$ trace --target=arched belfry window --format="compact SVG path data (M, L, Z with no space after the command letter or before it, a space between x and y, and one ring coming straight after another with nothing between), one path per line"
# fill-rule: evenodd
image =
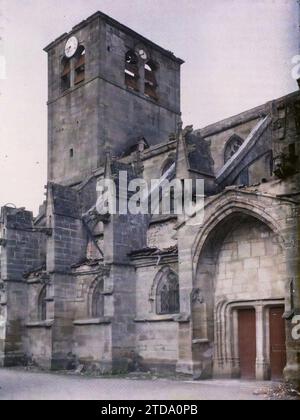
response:
M47 289L45 285L41 291L39 296L38 303L38 317L40 321L44 321L47 320Z
M86 53L85 48L81 45L78 49L78 51L75 58L75 77L74 84L76 85L84 81L85 79L85 61Z
M126 86L136 91L140 90L139 89L138 85L139 75L138 58L135 52L131 50L126 53L125 58L125 82Z
M178 275L168 267L160 273L160 278L157 284L156 295L156 314L174 314L178 313L180 309L179 298L179 284Z
M64 57L62 61L62 65L61 82L61 86L62 92L66 91L66 90L70 89L71 85L71 61L65 57Z
M104 316L104 293L103 295L104 287L104 281L100 280L97 284L93 291L92 295L91 308L91 314L92 318L100 318Z
M157 89L157 82L156 77L157 65L151 60L145 64L145 87L144 91L146 96L150 97L151 99L158 100Z
M235 134L228 140L228 141L225 147L224 156L224 163L228 162L232 157L240 148L242 145L244 141L241 137Z

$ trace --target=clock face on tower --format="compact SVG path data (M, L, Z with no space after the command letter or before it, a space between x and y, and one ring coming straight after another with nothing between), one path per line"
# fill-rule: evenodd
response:
M76 52L78 48L79 42L78 44L78 39L74 36L67 41L65 48L65 54L67 58L69 58L73 57Z

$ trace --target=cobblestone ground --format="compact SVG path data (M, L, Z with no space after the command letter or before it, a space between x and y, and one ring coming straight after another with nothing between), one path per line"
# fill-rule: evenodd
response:
M0 369L0 400L116 400L216 400L266 400L266 391L272 387L270 383L247 382L234 380L230 381L219 380L198 382L164 379L142 379L134 377L128 378L92 378L83 376L33 372L29 372L19 369Z

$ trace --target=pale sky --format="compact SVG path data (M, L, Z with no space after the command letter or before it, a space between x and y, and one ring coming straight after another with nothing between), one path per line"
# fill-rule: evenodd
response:
M182 69L182 108L184 124L194 124L194 128L200 128L296 90L298 86L291 76L291 58L299 53L298 16L297 0L0 0L0 64L5 57L6 67L6 79L0 82L0 206L9 203L28 208L36 214L39 205L43 200L46 180L47 138L47 56L42 50L47 44L98 10L109 15L184 59L186 63Z

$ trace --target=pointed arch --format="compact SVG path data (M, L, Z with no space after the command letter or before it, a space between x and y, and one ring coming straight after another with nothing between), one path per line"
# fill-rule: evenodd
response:
M178 274L174 271L168 266L165 266L158 272L154 280L151 292L150 299L155 302L155 310L156 314L160 315L173 314L179 313L180 309L179 298L179 281Z
M223 309L233 302L248 306L250 298L256 301L260 299L267 300L273 298L272 293L267 288L263 295L259 291L259 283L262 273L268 272L271 278L272 268L268 268L260 273L257 267L257 275L252 275L262 258L266 256L266 244L272 244L269 249L270 255L279 255L285 260L285 241L280 232L284 227L278 220L280 212L277 205L275 210L274 203L280 201L273 198L253 195L251 200L248 194L236 191L231 191L221 195L206 206L207 215L194 243L192 250L193 266L193 275L192 286L193 290L201 290L202 304L191 304L192 327L192 338L200 343L193 351L193 358L195 365L200 365L207 378L225 371L231 374L240 374L234 359L238 358L236 349L237 337L235 328L237 320ZM253 240L263 241L263 246L256 251L260 258L253 258ZM283 278L278 293L282 293L275 297L285 300L287 306L289 297L284 296L284 286L285 278ZM250 249L244 247L246 241ZM207 357L209 347L211 356ZM252 288L252 281L256 288ZM250 262L249 267L245 262ZM238 267L244 267L244 271Z
M265 224L276 234L279 244L283 249L285 245L285 240L281 232L282 230L279 225L277 220L267 211L268 207L271 207L273 202L279 203L274 197L264 197L262 194L259 198L254 194L252 194L256 197L249 201L249 194L235 191L226 191L215 199L209 202L205 209L206 214L210 214L205 219L201 228L200 228L192 247L192 257L194 272L196 270L200 255L202 249L211 232L226 219L231 215L238 213L251 216ZM211 214L210 207L214 209L214 210ZM277 216L280 220L280 215Z
M88 302L88 308L89 316L92 318L100 318L104 316L104 279L103 277L99 277L94 280L90 287Z

